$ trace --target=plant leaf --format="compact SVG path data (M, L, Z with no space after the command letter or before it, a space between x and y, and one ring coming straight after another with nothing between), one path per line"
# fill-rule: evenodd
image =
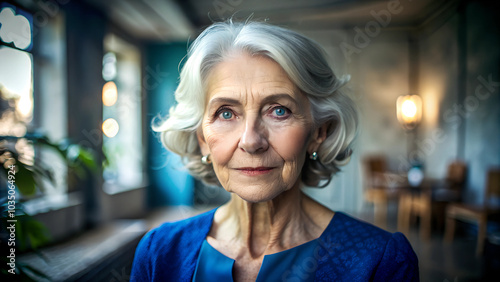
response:
M93 171L96 171L97 167L97 165L94 157L92 153L86 149L80 148L78 159L88 168Z
M35 194L36 190L36 188L34 176L32 171L27 169L26 165L19 161L17 161L15 165L18 169L17 173L15 175L15 183L18 188L19 192L26 196L30 196Z

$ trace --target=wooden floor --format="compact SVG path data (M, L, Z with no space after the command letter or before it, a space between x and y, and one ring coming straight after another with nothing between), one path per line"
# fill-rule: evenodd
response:
M474 226L464 223L458 223L462 229L458 231L452 243L445 243L443 239L443 232L433 230L428 240L423 241L417 224L410 226L410 231L406 235L417 255L419 260L420 277L421 281L438 281L442 282L469 281L499 281L500 273L500 246L488 245L483 256L479 257L476 256L476 239L474 231ZM389 207L388 211L387 226L387 230L391 232L397 232L397 207ZM373 224L374 218L373 213L371 209L367 209L355 216Z

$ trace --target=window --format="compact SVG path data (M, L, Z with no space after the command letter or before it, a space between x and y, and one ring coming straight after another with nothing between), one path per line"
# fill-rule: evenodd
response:
M144 181L143 160L144 152L142 142L142 103L140 69L140 52L136 47L126 42L112 33L105 37L104 44L105 52L102 72L105 83L102 90L103 112L103 150L108 161L103 171L103 177L105 181L104 188L105 192L111 194L143 186Z
M55 151L37 145L25 138L27 134L45 136L55 143L63 140L66 136L66 107L64 67L65 63L65 45L62 13L54 14L44 22L43 28L34 29L32 15L24 10L10 4L0 3L0 76L0 101L1 105L0 124L0 135L18 137L0 145L1 152L5 152L7 147L14 145L15 150L19 155L19 160L26 165L45 169L51 176L38 179L35 195L21 199L30 201L25 203L25 210L32 214L58 206L67 204L67 167L65 163Z
M18 155L17 159L28 166L33 165L34 161L34 147L27 139L18 137L24 137L29 129L32 125L33 117L33 56L31 52L33 45L32 39L33 21L32 15L10 4L0 3L0 10L0 121L0 135L8 137L2 138L0 146L0 153L1 165L6 169L7 160L11 157L14 152ZM30 187L26 191L33 191Z
M0 62L0 89L1 105L0 128L0 135L10 135L19 137L24 136L33 117L33 57L30 52L33 46L32 39L32 16L26 12L14 6L4 3L0 4Z

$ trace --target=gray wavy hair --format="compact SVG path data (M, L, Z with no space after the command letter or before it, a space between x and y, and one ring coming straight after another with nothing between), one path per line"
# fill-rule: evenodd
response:
M153 129L161 134L161 141L167 149L181 156L186 166L192 175L207 184L220 185L211 165L204 165L201 161L202 157L196 134L201 124L205 109L207 76L214 67L236 51L243 51L251 55L265 56L277 62L284 70L292 81L309 98L314 126L318 127L327 123L327 137L318 149L319 160L306 159L301 175L301 182L310 187L326 186L333 175L339 171L339 166L344 165L349 161L352 152L350 146L357 133L358 123L357 111L352 100L338 89L349 79L338 79L326 61L323 49L315 42L293 31L261 22L234 22L230 20L213 24L204 30L189 48L186 61L180 73L180 82L175 92L176 105L171 108L167 119L153 126Z

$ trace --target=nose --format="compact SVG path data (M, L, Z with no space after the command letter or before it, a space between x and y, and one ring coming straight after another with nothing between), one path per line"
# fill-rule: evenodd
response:
M240 149L248 153L253 154L261 152L265 152L268 149L269 145L265 131L262 127L257 120L248 120L245 124L244 132L241 137L238 145Z

